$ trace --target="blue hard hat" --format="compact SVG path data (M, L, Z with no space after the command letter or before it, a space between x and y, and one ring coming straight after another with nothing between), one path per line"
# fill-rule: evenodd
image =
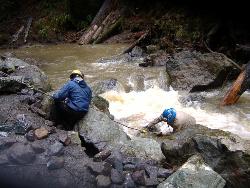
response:
M168 123L173 123L173 122L176 117L176 110L173 108L168 108L170 109L165 109L162 114L162 116L166 119Z

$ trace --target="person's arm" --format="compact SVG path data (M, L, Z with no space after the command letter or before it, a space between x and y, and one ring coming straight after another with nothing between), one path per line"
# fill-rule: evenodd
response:
M69 96L70 84L68 81L59 91L52 96L55 101L62 101L64 100Z
M153 129L154 129L154 126L160 122L165 120L162 119L165 119L161 116L157 118L156 118L148 124L145 128L150 129L148 130Z

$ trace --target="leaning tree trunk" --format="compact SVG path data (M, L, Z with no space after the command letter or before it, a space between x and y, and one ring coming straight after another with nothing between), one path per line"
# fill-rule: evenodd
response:
M100 9L93 20L90 26L84 33L80 39L78 44L84 44L97 43L101 42L107 38L110 34L120 26L121 20L121 16L120 12L118 8L118 1L116 0L105 0Z

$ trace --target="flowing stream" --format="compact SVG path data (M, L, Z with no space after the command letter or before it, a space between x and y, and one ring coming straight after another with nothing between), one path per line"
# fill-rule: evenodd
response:
M86 82L90 85L96 81L113 78L117 79L123 86L125 90L117 91L110 91L101 95L110 102L110 112L114 115L116 120L133 127L140 128L146 125L150 121L161 114L165 108L172 107L186 112L194 116L198 124L201 124L214 129L220 129L237 134L244 138L250 139L250 92L244 92L237 104L229 107L220 107L219 103L228 89L229 85L221 89L214 90L213 92L204 92L196 93L194 98L191 100L188 99L189 94L185 92L176 91L171 88L168 90L162 86L167 82L164 73L165 67L142 68L137 65L141 60L126 63L118 61L100 61L102 58L111 57L120 53L126 48L126 45L91 45L81 46L74 44L61 44L59 45L40 45L21 48L13 50L5 50L0 52L10 52L18 57L28 61L38 62L38 66L48 75L54 89L60 88L64 82L66 82L70 73L73 69L80 69L85 75ZM159 123L162 130L167 132L172 130L165 123ZM124 128L130 135L135 133L131 130Z

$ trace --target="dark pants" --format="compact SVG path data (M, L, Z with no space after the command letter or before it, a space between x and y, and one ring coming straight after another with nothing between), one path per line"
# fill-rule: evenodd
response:
M63 125L63 127L67 130L72 130L74 126L77 122L79 120L84 117L84 115L88 112L78 112L69 107L65 102L55 102L56 119L56 123L59 124Z

